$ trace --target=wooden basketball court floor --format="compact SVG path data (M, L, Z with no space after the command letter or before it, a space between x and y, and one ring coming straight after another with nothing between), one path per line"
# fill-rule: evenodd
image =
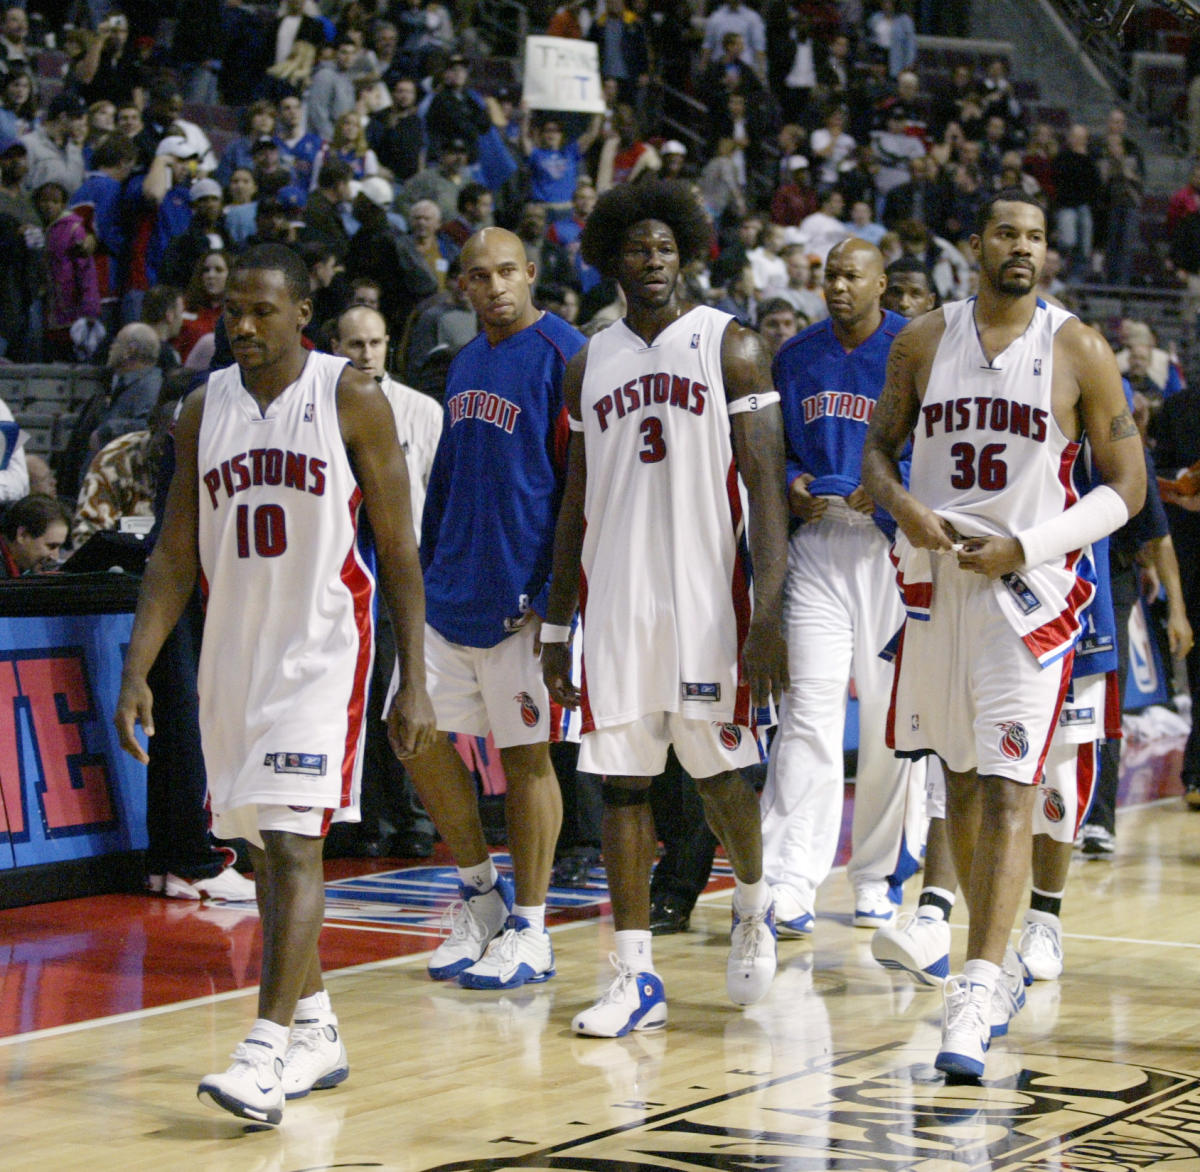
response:
M258 954L252 908L199 906L137 896L107 897L0 912L0 1169L300 1170L370 1168L414 1172L437 1169L802 1170L1200 1169L1200 819L1178 797L1179 741L1167 751L1127 753L1118 853L1112 862L1074 862L1064 913L1067 965L1061 982L1035 984L1008 1036L993 1043L983 1084L950 1086L931 1067L939 1036L940 996L886 973L870 957L870 933L850 926L850 890L843 873L833 875L822 892L812 941L780 941L778 976L767 999L743 1011L727 1002L723 980L729 924L729 875L718 876L693 915L691 932L654 942L671 1014L667 1030L615 1040L573 1038L569 1019L607 984L611 931L599 872L589 893L556 892L553 934L559 975L542 986L495 995L432 983L423 966L454 883L446 866L332 868L322 952L353 1068L345 1085L289 1104L279 1129L261 1129L202 1107L193 1094L200 1075L222 1068L253 1017ZM965 913L958 910L954 957L962 959Z

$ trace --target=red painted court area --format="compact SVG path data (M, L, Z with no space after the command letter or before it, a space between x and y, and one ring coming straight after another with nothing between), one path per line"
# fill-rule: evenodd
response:
M257 985L260 961L256 912L252 905L217 906L144 895L113 895L0 911L0 1038L151 1008ZM327 864L329 904L321 946L323 965L330 970L427 951L437 944L442 913L455 896L454 872L440 844L438 856L427 864L405 868L388 861L335 860ZM1181 741L1165 746L1129 746L1126 750L1120 797L1121 805L1142 804L1180 794ZM597 871L587 891L552 891L549 922L601 916L609 910L601 871ZM709 890L731 885L728 870L719 860ZM848 800L838 863L845 862L852 802ZM919 878L908 884L911 895Z

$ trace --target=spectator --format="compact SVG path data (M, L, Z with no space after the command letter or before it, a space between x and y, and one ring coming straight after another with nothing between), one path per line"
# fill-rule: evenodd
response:
M1172 235L1180 220L1186 215L1200 211L1200 158L1196 158L1192 165L1187 182L1172 194L1168 203L1166 217L1166 227L1168 236Z
M472 234L492 223L493 201L492 193L484 185L477 183L467 183L460 189L457 199L457 215L442 226L441 233L460 250Z
M273 243L294 244L296 240L296 230L287 207L282 201L274 197L262 197L257 202L255 209L255 231L245 242L245 248L261 243Z
M787 272L786 265L780 254L784 244L784 228L772 223L765 226L760 236L758 246L747 253L746 258L751 267L755 297L761 301L768 289L783 286L787 283Z
M412 77L402 76L395 79L391 88L392 101L388 107L371 115L366 129L367 141L375 153L381 166L388 170L397 184L404 184L424 167L426 140L424 124L417 111L417 83Z
M28 43L29 21L24 6L12 4L5 8L2 25L0 23L0 47L3 51L6 67L11 69L14 63L32 64L33 52Z
M353 179L360 181L380 173L379 161L374 151L370 149L361 117L353 108L336 118L332 139L323 146L315 165L318 174L325 159L333 157L340 159L350 167Z
M457 212L457 203L459 191L468 180L464 173L468 159L468 146L466 140L459 138L450 138L442 144L435 166L428 166L408 180L402 189L399 202L402 213L407 214L407 209L421 199L431 199L437 204L443 222L453 219Z
M578 292L570 285L552 282L543 282L536 287L534 300L538 307L555 314L573 326L578 321L580 306L580 298Z
M739 185L745 192L750 189L751 180L762 172L764 159L763 147L768 131L767 117L763 102L748 102L745 93L735 91L728 94L723 105L714 110L709 129L714 139L731 138L735 145L731 155Z
M1041 292L1060 301L1067 292L1067 288L1059 275L1062 270L1062 257L1057 248L1047 247L1045 261L1039 278L1038 287Z
M746 60L746 47L742 33L730 30L723 35L721 44L722 50L721 55L709 63L699 77L698 92L705 95L711 107L717 100L716 95L723 93L741 92L755 100L766 99L766 91L760 78L753 65Z
M1055 196L1054 183L1054 161L1059 149L1059 143L1052 127L1044 123L1039 123L1035 127L1027 145L1022 163L1024 171L1033 176L1037 181L1044 196L1048 200L1053 201Z
M858 200L851 206L850 217L847 226L851 235L878 246L886 232L883 225L873 220L871 203L864 200Z
M905 4L897 5L896 0L880 0L880 7L867 21L867 30L873 47L886 58L889 77L897 78L900 73L913 67L917 56L916 28Z
M1102 183L1099 205L1103 215L1104 231L1104 276L1109 283L1126 286L1132 282L1134 252L1140 237L1140 210L1143 198L1141 173L1136 158L1126 151L1125 140L1118 132L1107 135L1105 152L1098 162Z
M418 201L411 206L408 217L414 246L427 270L435 278L439 292L444 289L450 264L458 254L458 248L439 231L441 224L441 212L435 200L424 199Z
M604 7L585 35L598 46L601 76L615 83L620 101L636 106L640 106L649 78L649 46L645 25L633 10L626 6L625 0L604 0ZM702 59L702 67L707 64L707 59Z
M999 116L1006 126L1006 136L1016 142L1025 141L1024 109L1016 96L1009 78L1009 67L1006 59L998 57L992 59L986 66L981 95L983 107L982 116L985 120L993 116Z
M980 96L980 87L969 64L959 63L953 69L950 80L935 89L933 95L929 131L934 138L940 140L951 123L963 125L968 121L978 120L982 113L982 100Z
M149 427L126 433L111 440L99 450L87 469L78 495L71 530L72 545L77 549L98 532L116 530L122 517L154 517L156 473L161 454L161 448L171 417L172 404L156 407Z
M445 290L429 299L415 311L403 348L407 383L442 402L449 363L453 356L478 333L479 326L475 313L458 280L459 262L456 257L448 270Z
M465 57L457 54L449 58L442 74L442 83L433 96L425 113L425 123L431 148L436 152L453 139L473 145L480 136L487 133L492 124L482 98L468 87L469 68Z
M123 13L114 11L101 21L95 34L89 36L86 49L71 62L69 75L75 89L88 105L105 98L115 103L132 102L140 104L144 101L144 73L129 40L129 21Z
M82 218L67 208L67 192L61 183L51 180L36 188L33 198L45 229L45 255L47 279L47 295L44 312L43 356L49 361L70 362L75 360L75 352L71 337L71 327L79 320L99 321L101 308L95 263L85 244L88 235Z
M733 156L737 148L734 138L727 136L717 139L713 155L700 171L699 184L706 209L713 222L721 224L731 216L740 217L745 213L746 207L744 191Z
M254 88L253 96L280 104L284 98L292 97L303 100L308 92L317 63L316 51L310 43L298 40L293 45L291 53L285 61L266 70Z
M22 228L29 227L37 229L30 239L40 246L41 227L39 217L31 199L26 181L29 169L28 152L24 142L19 139L0 140L0 213L12 217Z
M597 197L595 187L591 180L585 177L577 182L572 202L572 212L569 218L556 220L546 231L546 237L549 243L557 247L565 257L570 276L570 283L582 294L587 294L599 285L601 280L600 273L583 259L580 244L583 229L595 205Z
M908 182L911 176L911 161L924 156L926 151L923 141L918 137L908 134L903 111L893 106L887 113L884 128L871 133L871 146L880 166L873 182L880 196L886 197L891 190Z
M19 137L32 131L36 124L38 112L34 83L28 71L19 67L4 75L0 85L0 129L6 137Z
M598 138L602 127L602 117L598 114L593 117L586 131L576 139L565 139L561 120L551 115L544 117L534 135L529 134L529 110L523 107L521 125L521 145L528 162L531 199L547 205L547 211L555 218L568 214L581 170L583 158Z
M171 54L178 67L181 88L185 101L213 105L219 101L217 75L227 48L222 21L222 9L226 6L219 0L181 0L177 9L177 21L171 45Z
M580 17L584 7L582 0L569 0L566 4L562 5L556 9L547 26L546 35L571 39L583 39L584 31L580 21Z
M829 316L820 282L813 279L814 265L802 244L789 244L782 251L788 280L784 286L768 289L768 296L773 299L782 299L788 302L809 325Z
M730 314L742 325L752 329L756 327L758 315L758 299L755 294L753 270L749 263L739 264L732 258L727 261L719 261L713 267L713 281L721 295L716 300L715 307L722 312Z
M662 167L660 173L660 179L684 179L689 178L685 172L687 155L687 148L680 141L672 139L664 143L661 149Z
M371 73L383 80L389 87L402 72L402 57L399 50L399 34L396 25L388 19L376 20L371 30L370 48L365 55L365 60Z
M182 329L184 317L184 305L183 294L177 287L158 285L149 290L142 301L141 320L152 328L159 339L160 346L157 364L166 374L181 365L181 358L174 344Z
M240 251L255 228L257 185L253 172L250 168L238 168L233 171L224 193L224 224L230 243L235 251Z
M143 194L157 204L153 226L145 247L144 264L145 288L157 282L159 266L171 241L186 231L191 221L191 187L199 165L192 146L181 136L170 136L160 141L154 164L141 185Z
M1092 202L1100 191L1101 181L1098 167L1088 151L1088 128L1077 123L1070 127L1064 149L1057 154L1053 162L1054 216L1056 242L1064 257L1067 279L1076 281L1085 280L1090 270L1093 244L1093 213Z
M0 503L18 500L30 493L30 475L23 443L19 439L20 430L7 403L0 399Z
M829 52L814 34L808 13L801 7L789 5L778 14L787 21L781 25L773 23L767 35L768 73L772 92L780 97L784 121L805 125L819 84L821 67Z
M830 249L837 243L851 235L842 218L845 211L845 201L841 192L835 189L825 192L818 211L805 218L799 227L784 230L788 243L798 243L822 265Z
M320 136L306 129L304 105L300 97L288 95L280 99L278 106L278 139L280 147L280 160L292 173L294 184L305 193L311 189L314 172L314 162L322 146Z
M983 186L982 176L978 167L971 163L962 163L953 168L953 179L945 203L941 223L933 225L950 240L962 240L975 233L979 212L991 193Z
M339 256L343 256L350 240L350 234L342 217L341 208L351 200L352 170L344 161L335 157L324 162L318 173L318 186L310 195L304 208L305 239L319 237L327 242Z
M45 573L57 568L60 553L67 540L70 516L65 506L54 497L27 495L11 504L0 517L0 578L14 578L27 574Z
M970 294L971 268L965 257L950 241L932 233L924 224L914 220L907 220L898 225L897 232L903 255L918 259L929 274L937 295L942 302L962 299Z
M57 497L57 481L53 471L43 457L34 453L27 453L26 457L29 479L30 493L52 497Z
M1171 397L1185 388L1177 365L1167 351L1158 346L1153 332L1146 323L1125 318L1121 324L1121 349L1117 351L1117 368L1127 377L1134 392L1142 394L1148 401L1154 415L1164 399Z
M175 347L185 365L193 348L204 337L213 333L223 309L225 289L230 267L228 255L222 250L211 248L195 261L192 272L184 292L184 310L181 328L175 340Z
M229 251L230 241L223 220L223 196L219 184L214 179L201 179L192 184L189 190L191 217L187 229L170 240L157 274L161 282L182 287L188 284L200 258L212 250Z
M59 182L71 195L80 187L84 177L84 162L81 148L78 144L84 136L87 108L82 98L65 90L51 99L44 122L21 139L28 152L28 173L25 179L26 190L32 191L51 180Z
M312 45L315 54L319 54L326 42L323 26L319 20L304 13L305 0L284 0L283 12L274 25L272 42L273 48L272 62L277 66L289 57L296 41L305 41Z
M796 310L788 300L780 297L774 297L762 303L759 309L759 331L766 343L769 354L773 357L784 343L798 332L798 320Z
M222 56L219 69L218 88L220 99L230 106L243 106L259 95L256 91L266 65L273 68L273 29L260 18L258 9L238 0L226 0L221 9L220 15Z
M233 140L223 152L214 177L223 186L227 185L234 170L239 167L250 168L254 166L253 149L261 138L274 136L276 121L276 106L268 100L260 99L252 103L246 114L246 134Z
M832 36L827 54L818 64L818 89L815 97L818 105L849 104L853 95L854 69L851 39L845 32L837 32Z
M855 139L845 131L846 111L844 107L836 106L826 112L823 126L815 130L810 139L810 153L816 172L816 186L819 193L823 193L838 184L840 165L852 156L856 146Z
M705 68L714 57L726 34L730 32L738 33L743 38L743 59L747 65L752 66L760 78L765 78L767 64L765 27L761 16L753 9L746 6L739 0L726 0L707 17L701 53L701 69Z
M334 58L321 64L316 70L307 98L308 128L328 142L333 136L335 122L343 114L354 109L356 99L353 77L360 50L356 42L348 36L341 36L336 43Z
M379 313L382 302L383 290L378 281L370 277L360 276L349 279L350 295L349 307L359 306L372 309Z

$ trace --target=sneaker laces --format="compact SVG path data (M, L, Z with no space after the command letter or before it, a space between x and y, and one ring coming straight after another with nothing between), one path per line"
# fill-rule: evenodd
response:
M481 941L485 934L485 927L482 921L470 907L470 900L459 899L452 902L442 914L441 927L449 929L448 943L460 943Z
M506 928L500 935L491 941L484 953L484 958L500 964L508 964L516 960L519 944L519 930L515 928Z
M735 934L741 929L741 938L738 942L740 959L743 963L753 963L757 959L764 935L769 937L769 933L759 932L757 929L764 925L771 910L769 906L760 912L751 914L737 913L738 921L734 929Z
M1051 927L1041 921L1031 921L1026 923L1023 935L1026 939L1025 952L1049 951L1052 955L1057 956L1062 950L1057 936Z
M604 1005L622 1002L625 998L629 985L636 980L637 974L632 967L621 960L616 952L610 952L608 958L611 965L617 970L617 974L610 984L608 988L596 1004L596 1009Z
M955 1030L967 1027L973 1031L982 1031L985 1025L983 1007L972 994L973 986L965 976L951 977L944 985L945 1021L947 1030Z
M310 1025L294 1024L291 1029L285 1062L294 1050L316 1051L326 1039L325 1031L326 1023L318 1022Z
M242 1065L256 1069L261 1068L267 1070L273 1078L276 1074L275 1067L275 1061L278 1056L273 1050L262 1045L252 1044L244 1040L237 1045L231 1055L234 1065Z

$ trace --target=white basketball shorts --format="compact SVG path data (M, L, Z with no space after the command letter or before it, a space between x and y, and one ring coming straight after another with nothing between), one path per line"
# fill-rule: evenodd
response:
M257 804L241 805L212 815L212 833L219 839L243 838L259 848L263 847L262 831L275 830L313 838L324 838L333 822L360 822L360 808L357 804L333 809L317 806Z
M666 764L668 747L673 746L682 768L693 778L702 780L722 773L755 765L761 761L758 744L752 729L730 723L689 719L675 713L653 713L632 722L585 733L581 737L578 770L602 775L640 777L652 777L662 772Z

